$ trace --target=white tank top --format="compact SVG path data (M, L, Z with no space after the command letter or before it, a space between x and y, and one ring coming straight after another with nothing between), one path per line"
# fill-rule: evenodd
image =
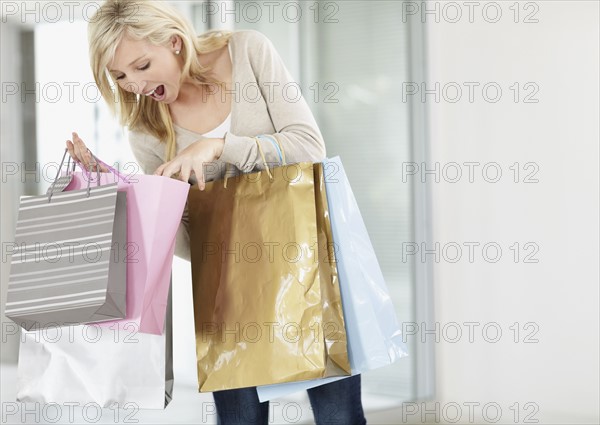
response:
M224 137L225 133L230 130L231 113L230 113L223 123L222 122L219 126L212 130L208 132L203 134L204 137L211 138L220 138Z

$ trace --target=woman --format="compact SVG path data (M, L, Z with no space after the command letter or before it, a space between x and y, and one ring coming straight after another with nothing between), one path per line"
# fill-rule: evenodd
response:
M259 32L251 30L210 32L198 37L189 23L172 8L158 1L122 0L107 0L89 23L90 61L96 84L122 125L128 127L132 151L145 173L170 177L179 174L179 178L204 188L205 182L225 177L226 164L233 164L239 173L261 169L262 165L254 137L261 136L262 148L268 163L277 164L281 161L280 148L284 149L287 162L320 161L325 158L325 147L321 133L307 104L270 40ZM365 424L360 393L360 374L308 390L316 423ZM269 402L259 403L255 387L213 392L219 423L268 423ZM73 140L66 141L70 154L89 167L94 165L90 154L79 136L73 132ZM185 215L177 237L176 255L190 260L189 237L185 228Z

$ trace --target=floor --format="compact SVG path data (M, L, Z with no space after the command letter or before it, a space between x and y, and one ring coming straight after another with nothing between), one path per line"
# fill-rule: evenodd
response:
M60 424L87 423L109 424L122 423L153 424L216 424L213 399L211 393L198 393L195 387L189 383L183 382L175 377L175 386L172 400L165 410L103 409L101 414L92 406L86 410L75 407L61 406L60 410L51 405L37 405L33 403L24 404L16 402L16 365L2 364L0 368L1 374L0 396L2 404L2 424L21 424L28 423L43 424L56 423ZM270 424L314 424L312 414L306 393L301 393L295 396L271 401ZM399 401L390 398L363 393L363 402L368 424L392 424L409 423L401 420Z

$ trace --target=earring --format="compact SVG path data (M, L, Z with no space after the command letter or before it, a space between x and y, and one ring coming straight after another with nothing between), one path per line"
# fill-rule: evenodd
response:
M175 53L177 55L181 54L180 53L180 50L176 50Z

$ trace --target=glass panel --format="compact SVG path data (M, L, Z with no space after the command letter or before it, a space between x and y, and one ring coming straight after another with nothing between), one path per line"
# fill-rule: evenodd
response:
M53 179L67 139L72 140L71 131L77 132L92 152L101 159L109 163L118 162L122 168L127 162L131 168L123 168L126 175L141 171L136 166L124 132L110 112L106 103L101 97L93 78L88 59L87 22L82 20L71 23L65 22L37 25L35 29L36 79L39 85L39 99L36 112L37 120L37 144L38 160L42 168L39 192L44 192ZM69 54L60 55L60 60L56 60L56 46L68 46Z
M328 156L340 156L343 162L392 297L400 322L412 321L412 267L410 262L403 262L401 256L401 242L412 240L412 195L410 185L401 181L402 162L411 161L410 136L410 111L407 103L402 102L401 82L409 80L409 33L401 18L402 3L389 1L353 2L335 2L336 8L331 7L332 2L321 2L321 13L317 27L318 43L315 56L309 59L315 64L321 97L317 109L318 121L327 145ZM393 365L363 374L363 392L393 396L397 399L407 399L411 396L413 377L412 369L414 357L410 356Z
M280 2L270 8L265 3L253 2L252 11L240 1L235 1L235 29L256 29L271 39L290 71L301 85L304 96L314 113L325 140L329 157L339 155L343 161L391 294L400 322L413 321L413 268L410 262L403 262L401 256L401 242L414 240L412 232L412 189L409 183L401 183L402 162L411 161L409 104L402 102L402 83L409 80L409 29L402 21L402 3L392 1L302 2L302 18L295 23L296 7L287 7L288 2ZM384 396L370 399L369 403L385 403L385 396L393 397L393 403L411 398L413 389L415 354L391 366L363 374L363 393ZM262 5L258 14L256 5Z

